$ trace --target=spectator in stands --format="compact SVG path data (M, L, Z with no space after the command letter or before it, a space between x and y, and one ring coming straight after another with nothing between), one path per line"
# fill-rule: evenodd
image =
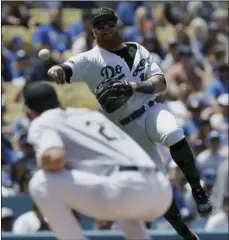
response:
M5 46L4 49L4 54L7 58L10 64L17 59L17 52L22 49L24 48L24 42L22 37L18 35L14 35Z
M36 21L32 18L29 12L29 10L27 6L24 2L20 1L10 1L6 2L3 2L2 5L2 25L10 25L23 26L29 28L34 27L37 25Z
M217 8L213 14L213 17L216 22L218 26L218 28L221 34L225 35L228 39L229 26L228 19L228 9L224 9L220 8L218 10Z
M175 33L175 37L177 40L180 46L181 45L191 45L191 42L190 37L186 32L186 28L184 24L183 23L179 23L174 26Z
M198 137L200 129L201 121L201 113L205 107L206 105L202 98L190 96L189 97L187 103L187 105L186 105L189 112L189 115L187 115L186 121L183 126L184 132L190 141L191 142L195 142L195 141Z
M20 82L24 83L25 79L24 78L26 74L26 70L28 69L29 57L27 53L23 50L19 50L16 52L16 56L14 62L13 60L11 65L12 77L12 81L15 83Z
M179 23L181 23L183 20L185 9L184 10L185 5L181 2L183 1L167 1L164 5L163 10L163 14L169 23L175 26L176 25Z
M91 9L86 9L82 11L82 16L81 18L76 20L76 21L66 28L66 32L71 36L72 41L74 41L76 37L77 37L81 34L85 32L85 31L87 32L89 31L87 30L91 28L91 24L92 14Z
M5 54L3 53L1 55L1 72L2 82L8 82L12 81L12 75L10 69L10 63ZM3 51L3 47L2 50Z
M143 40L142 45L152 54L155 61L160 65L161 60L163 59L165 54L164 51L164 50L157 36L156 30L156 26L152 21L148 21L145 23L143 35Z
M146 2L142 1L120 1L117 6L116 8L116 12L119 17L125 26L134 26L132 25L136 24L136 12L139 7L143 7L146 9L146 13L148 17L148 18L152 18L152 10L150 6Z
M14 60L11 65L12 77L12 82L18 86L22 86L27 82L32 81L36 81L47 80L46 67L45 69L44 63L40 60L35 59L30 56L29 56L27 52L23 50L18 50L16 53L16 57L15 62ZM39 69L39 71L36 70Z
M191 201L192 203L192 198L190 194L188 194L187 189L185 189L185 186L187 182L182 172L178 167L173 160L171 160L168 167L168 177L171 183L172 183L173 193L174 196L179 209L181 209L185 207L187 207L185 197L187 197L189 195L189 197L188 201Z
M4 133L1 133L1 144L2 156L1 154L2 160L2 165L10 165L18 162L19 158L16 151L15 151L9 138L6 137Z
M217 105L217 99L220 95L225 93L229 93L229 65L226 63L218 63L218 66L215 67L215 73L216 73L214 78L211 82L207 87L206 92L206 97L213 105Z
M94 36L92 30L91 20L89 17L85 20L84 21L84 32L80 34L76 37L75 36L74 41L72 45L72 55L76 55L83 52L88 51L93 48L95 44L94 40Z
M213 168L207 168L207 169L202 171L201 174L201 178L203 182L203 184L205 187L209 195L212 193L212 190L214 186L216 179L217 170Z
M210 121L210 116L201 114L202 116L200 117L199 126L199 130L197 138L201 139L205 144L206 146L206 141L208 133L213 130L213 128Z
M203 56L203 49L206 42L208 38L208 24L201 18L194 18L191 22L189 26L191 33L191 43L193 51L196 55L197 57L202 58Z
M9 139L2 133L1 136L2 143L1 146L1 153L2 174L1 179L2 177L2 196L6 197L8 196L12 196L19 192L19 191L14 181L13 183L12 174L12 166L18 162L19 158L16 151L14 150L12 145Z
M162 63L162 69L165 71L170 67L176 64L179 60L179 44L177 39L175 38L170 38L168 41L168 51L165 57L165 58Z
M214 75L213 70L217 65L218 64L225 61L226 55L227 54L226 51L225 47L216 40L211 41L207 41L204 47L203 51L204 57L203 62L204 60L204 64L208 71L211 75L210 78L212 78L213 73Z
M46 62L44 65L44 62L37 58L32 58L27 52L23 50L24 44L23 40L20 36L16 35L9 40L11 41L3 48L3 63L2 63L4 71L4 80L7 81L14 81L14 83L18 84L22 84L27 81L46 80L47 80L47 72L45 68ZM39 71L36 70L39 69Z
M128 28L127 29L127 30L123 32L125 41L133 41L142 44L144 37L144 33L145 35L146 31L151 30L147 27L149 26L149 21L147 13L147 8L143 6L136 8L136 10L134 20L134 25ZM154 27L151 23L151 29L155 28Z
M31 144L28 143L27 136L27 132L21 132L19 138L19 154L20 160L25 166L26 170L28 170L31 172L35 171L36 167L36 162L35 153L33 148Z
M13 211L9 208L3 207L1 210L1 231L4 232L10 232L12 231L13 221Z
M219 132L215 131L212 131L208 133L207 138L207 142L206 140L207 145L207 149L199 154L196 159L197 160L197 164L200 170L202 171L210 168L217 169L221 162L225 160L225 156L221 154L220 149L220 136Z
M229 176L228 167L228 160L224 161L219 165L217 172L216 182L213 188L211 198L213 205L213 209L215 213L217 213L223 210L223 208L224 196L228 196L228 186L229 188L228 181Z
M20 136L24 133L27 132L30 122L29 118L25 115L24 114L20 116L19 116L13 121L12 126L13 124L12 129L13 133L15 142L18 147L19 145Z
M2 98L1 105L1 132L5 137L9 139L10 138L12 137L12 132L11 121L10 121L6 118L7 108L7 104L5 100L4 99L3 97ZM2 95L3 96L3 93L2 91Z
M27 169L26 168L23 174L22 174L20 179L18 181L19 188L21 193L28 195L29 195L29 191L28 188L29 182L31 178L31 171L30 171Z
M202 152L205 150L206 150L206 146L202 140L200 139L199 139L195 140L195 141L191 143L191 148L195 157L196 157Z
M34 233L40 231L46 231L50 230L48 226L47 222L40 212L36 205L34 203L33 209L30 211L23 214L16 219L13 226L13 233L15 234L19 234Z
M36 50L39 50L43 48L47 48L51 50L52 56L52 57L55 61L60 63L64 61L64 52L70 49L72 44L71 40L71 36L63 29L62 23L63 21L62 16L62 12L60 9L50 10L50 22L39 26L34 33L32 39L33 44Z
M220 132L221 138L221 146L228 146L228 137L229 119L228 107L229 105L229 94L221 94L217 99L218 107L218 111L214 114L212 114L210 119L212 126Z
M227 232L228 234L229 229L228 225L229 221L228 222L229 214L229 208L228 204L229 198L228 196L224 196L223 203L223 207L222 211L217 213L216 215L210 216L204 230L208 232L221 231Z
M213 13L218 6L218 2L202 1L192 1L187 3L187 10L192 17L199 17L203 18L208 24L212 19L213 15Z
M193 55L192 51L191 46L184 46L184 45L180 47L179 52L179 62L176 64L167 69L166 74L166 76L168 84L168 90L173 97L179 98L180 93L181 94L186 94L187 96L192 93L197 93L202 91L203 87L203 82L202 78L204 74L203 66L197 61Z

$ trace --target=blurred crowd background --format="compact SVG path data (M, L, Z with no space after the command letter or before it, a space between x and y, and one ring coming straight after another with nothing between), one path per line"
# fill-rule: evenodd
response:
M91 49L95 45L92 33L91 16L93 8L104 6L113 8L120 18L119 26L125 41L135 41L146 47L152 54L154 59L164 72L168 83L168 89L165 93L158 95L157 100L166 103L183 129L192 148L201 176L202 181L208 189L214 206L214 213L209 219L201 219L198 215L192 197L191 190L182 173L171 158L167 148L157 145L164 164L164 168L173 186L173 190L183 218L189 227L202 229L206 231L228 231L228 95L229 91L228 44L228 2L201 1L189 2L173 1L149 2L139 1L123 2L66 1L62 2L2 1L2 85L1 89L2 97L2 146L2 196L6 204L2 206L2 230L17 233L35 232L49 229L47 221L39 212L34 203L29 211L19 211L23 206L23 201L16 201L16 206L12 204L7 204L7 199L16 199L20 195L28 196L28 181L36 168L34 151L32 147L27 141L27 131L29 124L29 119L24 115L22 106L21 91L26 83L32 81L50 81L47 75L47 70L54 64L63 62L71 56ZM84 105L93 108L98 106L96 101L86 87L79 84L67 90L68 94L61 92L66 105L70 104L74 106ZM171 229L170 225L162 218L146 225L150 228L161 230ZM38 51L43 48L51 49L52 58L45 62L40 60L37 56ZM105 229L116 228L115 224L100 222L92 223L92 229ZM78 101L74 101L74 96L78 96Z

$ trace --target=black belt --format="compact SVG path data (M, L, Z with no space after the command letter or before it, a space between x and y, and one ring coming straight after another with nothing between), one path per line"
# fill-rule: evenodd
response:
M141 108L135 111L127 117L119 121L119 122L121 125L125 125L138 118L144 114L146 110L145 107L146 106L142 106ZM149 101L148 104L149 107L152 107L154 105L154 101Z
M142 171L147 170L155 170L153 168L149 168L134 166L120 166L119 169L119 171L141 171L144 170ZM158 170L156 167L155 171L157 172Z
M135 166L120 166L119 171L139 171L140 170L139 167Z

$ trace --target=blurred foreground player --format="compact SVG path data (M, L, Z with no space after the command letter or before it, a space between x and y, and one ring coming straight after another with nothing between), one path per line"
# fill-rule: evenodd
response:
M51 85L44 83L30 83L23 89L23 96L27 115L32 121L29 129L28 138L35 148L38 168L29 184L29 190L31 195L41 212L47 219L51 228L56 232L58 239L65 240L85 240L78 222L70 210L73 209L82 214L101 220L135 221L139 223L133 231L124 233L127 239L151 239L144 225L143 221L153 220L163 215L172 203L172 192L170 183L162 173L156 170L155 164L140 146L101 113L84 108L61 108L55 91Z

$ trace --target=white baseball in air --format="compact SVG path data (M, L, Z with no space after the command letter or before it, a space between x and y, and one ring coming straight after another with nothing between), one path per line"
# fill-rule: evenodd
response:
M44 60L48 60L50 58L50 54L51 55L49 50L47 49L43 49L39 51L38 55L40 59Z

